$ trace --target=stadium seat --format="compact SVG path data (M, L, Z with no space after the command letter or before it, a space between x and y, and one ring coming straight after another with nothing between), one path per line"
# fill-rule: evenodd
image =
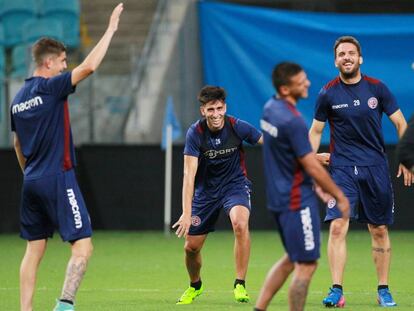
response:
M0 46L0 85L2 85L2 79L3 77L4 79L6 66L5 51L3 46Z
M42 11L42 16L50 18L54 18L62 22L63 27L64 43L69 47L78 47L80 42L80 5L78 0L74 0L70 1L66 0L43 0Z
M22 44L14 47L12 51L12 66L11 77L14 78L27 78L31 60L30 51L30 45L26 44Z
M23 25L23 43L32 43L42 37L50 37L58 40L63 41L63 27L60 21L53 18L48 18L44 17L40 19L31 19L26 21Z
M4 31L4 29L2 24L0 24L0 46L4 46L5 42ZM1 6L1 2L0 4Z
M22 42L22 26L27 20L35 17L37 12L36 8L36 4L35 0L2 0L3 4L1 8L1 23L4 27L5 43L6 46L9 47Z

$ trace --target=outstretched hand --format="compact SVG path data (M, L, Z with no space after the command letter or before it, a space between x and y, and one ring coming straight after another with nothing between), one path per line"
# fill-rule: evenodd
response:
M119 20L120 20L120 16L123 10L123 3L119 3L114 9L112 13L109 21L108 30L115 32L118 28Z
M404 183L405 186L412 186L410 185L414 184L414 174L402 164L399 164L398 172L397 174L397 178L398 178L402 175L403 175Z
M316 156L316 158L320 163L321 164L325 166L329 166L330 160L330 153L317 153Z
M175 234L176 234L178 238L185 237L186 237L189 231L191 224L191 214L188 218L188 216L181 215L181 216L177 222L172 226L173 229L177 228Z

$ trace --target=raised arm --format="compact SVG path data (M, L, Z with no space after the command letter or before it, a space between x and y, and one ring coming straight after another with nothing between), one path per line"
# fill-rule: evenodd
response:
M193 156L184 155L184 171L182 193L182 214L178 221L171 227L176 229L176 235L179 237L186 237L189 231L191 224L192 200L194 193L194 188L195 178L198 167L198 158Z
M342 214L342 218L349 218L349 201L339 187L334 183L329 174L321 165L316 158L314 153L309 153L304 156L298 159L302 166L306 171L324 191L328 193L336 199L338 207Z
M23 154L21 150L21 147L20 142L16 133L14 133L14 147L15 151L18 161L20 167L22 171L23 172L24 172L26 161L26 159Z
M114 9L111 15L107 29L104 34L96 45L80 65L73 69L71 79L72 85L77 85L81 81L86 78L90 75L98 68L102 61L108 49L110 43L114 34L118 28L120 16L123 10L123 4L119 3Z
M402 110L398 110L388 117L390 118L390 119L394 125L397 131L399 138L401 139L405 132L407 128L407 123L401 111ZM414 174L402 164L399 164L399 166L397 174L397 178L398 178L402 175L403 175L404 181L404 185L407 186L411 186L414 182Z

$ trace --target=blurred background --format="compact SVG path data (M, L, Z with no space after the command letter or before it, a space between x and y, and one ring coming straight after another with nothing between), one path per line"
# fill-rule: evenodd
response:
M395 96L407 119L414 111L412 89L414 82L414 2L410 0L247 0L209 1L185 0L125 0L121 22L107 55L97 72L78 86L76 93L69 98L72 130L77 149L78 177L95 229L128 230L161 230L164 224L165 152L161 145L166 122L172 122L175 141L172 154L172 220L178 219L181 211L182 154L186 130L199 116L197 93L204 84L220 85L228 91L228 113L258 126L263 104L274 93L270 76L274 65L281 61L293 61L302 64L312 84L309 98L299 103L298 107L309 126L313 116L314 102L321 87L337 75L333 62L333 43L340 35L353 35L361 42L364 61L362 71L385 82ZM0 232L17 232L22 177L11 143L9 104L26 77L30 77L32 69L30 45L42 36L50 36L63 41L68 47L69 70L78 65L105 31L110 13L118 2L113 0L0 0ZM392 124L384 118L384 134L395 191L396 213L395 229L412 229L414 217L412 206L414 200L413 189L402 187L402 181L395 179L397 164L393 158L397 136ZM253 185L251 225L253 229L271 229L274 225L266 212L261 147L246 147L248 172ZM218 229L231 229L223 216L218 225ZM325 150L329 140L327 128L323 140Z

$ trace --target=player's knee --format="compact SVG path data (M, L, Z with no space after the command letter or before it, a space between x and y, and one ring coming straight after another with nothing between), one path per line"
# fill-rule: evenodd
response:
M310 262L299 262L295 264L295 274L300 277L306 279L310 279L317 268L318 263L316 262L318 261L312 261Z
M91 241L87 241L89 242L83 242L76 245L72 248L72 255L76 257L82 257L88 260L92 255L93 251L93 245Z
M377 240L378 238L378 240L387 238L388 234L388 229L386 225L376 226L370 225L370 231L373 238Z
M234 220L232 224L235 235L243 235L247 233L248 231L248 221L238 220Z
M347 232L347 228L344 224L344 223L336 221L332 221L330 227L330 237L336 239L341 239L345 237Z
M184 246L184 251L185 249L186 254L191 255L193 255L199 253L201 249L201 246L191 243L186 242Z

